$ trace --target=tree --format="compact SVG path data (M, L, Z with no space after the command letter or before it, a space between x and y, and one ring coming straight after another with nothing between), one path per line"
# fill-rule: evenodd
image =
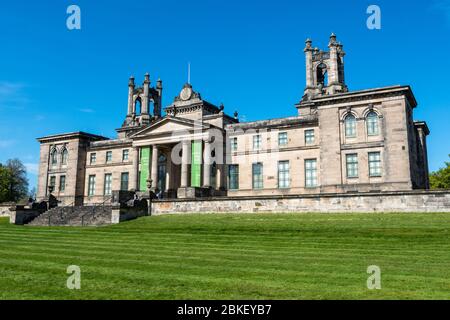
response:
M9 169L5 167L0 164L0 203L10 201L8 200L9 194L9 181L11 180L10 175L11 177L10 171Z
M26 169L22 162L18 159L11 159L7 161L6 165L1 166L0 175L0 202L16 202L23 199L27 198L28 192L28 180L26 176Z
M431 189L450 189L450 162L445 162L446 167L442 168L437 171L430 174L430 185Z

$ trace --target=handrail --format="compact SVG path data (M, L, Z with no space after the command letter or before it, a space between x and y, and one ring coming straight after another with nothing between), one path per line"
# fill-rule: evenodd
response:
M48 218L48 225L51 226L51 219L54 215L56 212L54 213L49 213ZM72 203L66 206L63 207L72 207L72 214L74 211L76 201L73 201ZM52 211L50 210L54 209L59 207L54 207L56 208L49 209L47 212ZM61 214L61 220L63 220L63 216ZM67 219L64 219L64 223L67 220ZM67 218L67 216L65 217Z
M81 226L84 226L84 222L85 218L87 215L91 215L92 217L93 218L96 214L96 208L100 208L98 207L104 208L107 202L112 200L112 196L108 196L103 202L99 204L94 204L93 206L94 208L92 213L87 213L82 216L81 220Z

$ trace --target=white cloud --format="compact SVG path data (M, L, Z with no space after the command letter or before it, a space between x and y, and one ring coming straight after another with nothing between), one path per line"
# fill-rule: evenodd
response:
M33 163L26 163L24 164L27 170L28 174L37 175L38 175L39 168L39 164Z

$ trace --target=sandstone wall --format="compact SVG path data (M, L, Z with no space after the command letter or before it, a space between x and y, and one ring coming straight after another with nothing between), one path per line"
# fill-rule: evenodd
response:
M299 212L320 212L324 213L343 212L450 212L450 191L409 191L405 192L389 192L346 194L307 195L297 196L243 197L236 197L189 200L165 200L153 202L152 215L179 213L215 213L219 212L244 213L266 212L270 213Z

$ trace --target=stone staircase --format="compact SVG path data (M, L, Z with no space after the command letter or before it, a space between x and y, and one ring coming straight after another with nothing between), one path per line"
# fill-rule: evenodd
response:
M81 206L59 207L54 208L40 215L30 222L28 225L33 226L98 226L111 224L112 220L112 206L102 205L100 206Z

